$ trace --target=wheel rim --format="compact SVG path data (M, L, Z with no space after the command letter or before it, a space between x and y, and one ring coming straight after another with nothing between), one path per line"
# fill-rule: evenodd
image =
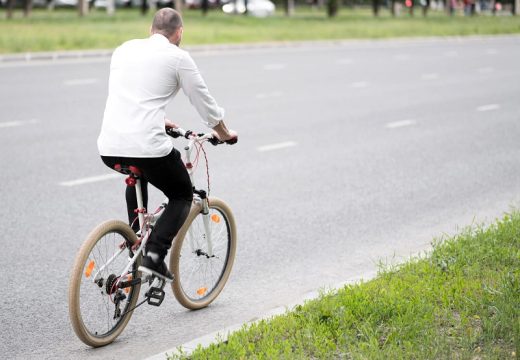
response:
M116 257L112 263L100 272L100 268L115 254L119 252L119 245L126 240L124 236L117 232L110 232L103 235L94 245L83 267L79 291L79 309L84 328L89 335L95 338L105 338L113 334L125 320L131 302L135 294L135 287L124 289L122 292L126 298L119 303L119 308L122 315L115 318L116 307L114 300L116 294L115 287L109 285L115 283L114 278L120 275L124 268L128 263L129 250L125 249ZM102 278L102 282L95 283L94 278L99 271L97 279ZM134 264L132 271L136 271L136 264Z
M230 249L230 232L229 221L226 217L223 212L216 208L209 208L210 228L214 256L209 259L206 255L208 252L208 247L206 239L203 218L202 214L197 215L191 224L186 234L180 251L179 262L179 282L186 297L193 302L202 302L209 298L217 289L226 269L226 265L229 259Z

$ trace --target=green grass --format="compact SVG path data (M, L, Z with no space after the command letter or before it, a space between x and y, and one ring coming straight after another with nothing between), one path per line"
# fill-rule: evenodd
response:
M334 39L358 39L400 37L520 33L520 19L512 16L479 16L472 18L457 16L451 18L442 13L431 12L428 18L423 18L418 11L415 17L404 14L397 18L392 18L386 11L378 18L374 18L369 9L341 9L338 18L328 19L323 11L314 11L305 7L296 8L296 16L287 19L280 11L275 17L263 19L226 15L218 11L213 11L206 17L202 17L199 11L186 11L184 15L185 21L185 30L184 45L280 41ZM152 14L142 17L136 9L119 9L114 17L109 19L103 11L94 11L86 18L79 18L74 10L59 9L52 12L37 8L30 19L23 19L19 9L14 19L7 21L0 11L0 53L8 53L82 49L112 49L127 39L147 36Z
M520 213L515 212L490 227L469 229L457 236L435 244L431 253L400 266L382 270L374 280L345 288L334 294L325 294L320 298L297 307L287 314L246 326L240 331L230 335L226 343L215 344L205 349L198 348L189 358L196 359L451 359L518 359L520 352Z

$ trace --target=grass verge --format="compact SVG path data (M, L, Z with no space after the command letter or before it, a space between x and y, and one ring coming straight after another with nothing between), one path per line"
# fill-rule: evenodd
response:
M356 285L348 286L336 293L322 295L319 299L307 302L284 315L250 325L230 335L226 343L214 344L205 349L199 348L189 356L179 355L171 356L170 359L188 358L195 359L435 359L518 359L520 351L520 213L514 212L488 228L479 227L463 231L460 235L434 244L432 252L425 257L417 258L403 265L382 270L374 280Z
M184 12L185 28L184 45L282 41L340 39L364 39L398 37L462 35L501 34L520 33L520 21L517 17L503 16L449 17L445 13L432 11L428 17L403 15L393 19L388 12L383 12L380 17L374 18L369 9L342 9L336 18L328 20L324 10L314 11L307 7L296 8L296 15L290 18L285 17L281 11L272 17L263 19L240 16L231 16L215 10L205 17L201 16L200 11L188 10ZM114 17L109 17L102 10L95 10L87 17L79 18L74 9L57 9L52 12L42 9L35 9L30 19L21 18L21 11L17 12L15 18L10 20L0 17L0 53L7 53L91 49L110 49L131 38L146 37L151 22L152 14L142 17L137 9L119 9Z

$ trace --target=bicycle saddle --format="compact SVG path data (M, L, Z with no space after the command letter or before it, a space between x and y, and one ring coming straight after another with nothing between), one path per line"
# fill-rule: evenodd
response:
M142 172L141 171L138 167L130 165L130 166L123 165L119 164L115 164L114 166L114 170L121 173L125 175L132 175L132 176L137 178L141 176Z

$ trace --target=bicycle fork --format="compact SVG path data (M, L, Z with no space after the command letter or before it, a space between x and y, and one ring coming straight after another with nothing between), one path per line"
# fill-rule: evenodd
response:
M205 191L203 190L195 190L194 188L194 193L200 197L200 200L197 205L200 206L203 220L203 224L205 233L205 239L207 243L207 251L204 255L208 257L213 257L213 248L211 232L210 223L209 205L209 201ZM202 250L196 248L194 237L190 228L188 230L190 242L191 251L194 253L200 252Z

